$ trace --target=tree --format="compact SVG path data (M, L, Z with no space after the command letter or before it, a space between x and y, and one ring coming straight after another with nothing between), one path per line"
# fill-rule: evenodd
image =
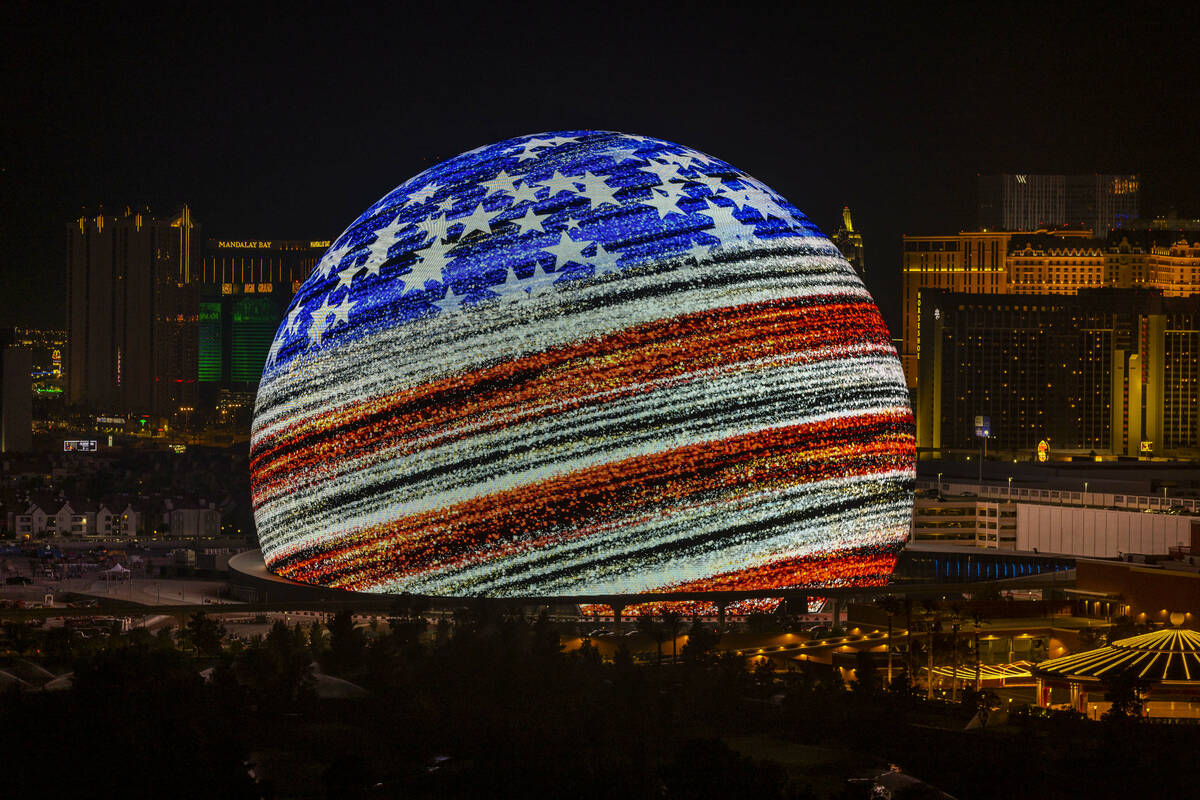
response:
M238 656L235 666L238 674L252 689L252 696L265 706L281 711L312 693L314 685L312 674L312 656L304 632L298 623L293 629L281 620L276 620L262 643L256 643Z
M648 613L639 617L637 623L637 630L651 638L656 643L657 651L657 664L661 667L662 659L662 646L667 637L667 631L664 625L656 623L652 615Z
M326 654L326 660L322 665L330 674L339 675L348 674L364 666L366 651L366 639L362 632L356 627L351 610L343 610L338 612L327 625L330 634L329 649Z
M876 599L876 605L887 614L887 661L886 684L890 689L894 678L893 671L893 624L894 616L902 610L901 601L892 594Z
M977 694L982 691L981 674L982 657L980 649L980 631L985 619L978 609L974 609L969 615L971 623L973 627L973 643L975 663L975 681L974 689Z
M327 639L323 624L315 620L310 625L308 636L308 644L311 654L313 660L320 661L327 649Z
M935 662L934 653L935 637L941 626L940 613L940 605L936 599L921 600L928 633L928 653L927 686L926 696L928 700L933 700L933 671Z
M856 664L855 669L855 691L868 695L873 695L878 693L880 689L880 677L871 653L867 651L858 651L855 657Z
M672 643L672 649L673 661L678 661L678 656L677 641L683 625L683 618L679 613L672 611L667 611L662 615L663 627L669 633Z
M1133 670L1124 670L1104 682L1105 690L1105 699L1111 703L1110 709L1102 716L1106 722L1115 723L1140 719L1144 711L1144 694L1150 684L1139 678Z
M697 619L688 630L688 636L683 652L685 660L699 660L714 648L721 638L720 633L713 629L705 626Z
M956 600L949 604L951 627L953 656L951 664L952 668L952 701L957 702L959 698L959 689L960 685L959 672L959 634L961 627L963 607L961 601Z
M551 622L546 611L542 609L533 623L529 647L532 658L544 667L556 663L564 649L558 631Z
M190 641L197 651L202 655L212 657L220 654L222 641L227 631L223 625L203 612L194 612L187 623L187 630Z

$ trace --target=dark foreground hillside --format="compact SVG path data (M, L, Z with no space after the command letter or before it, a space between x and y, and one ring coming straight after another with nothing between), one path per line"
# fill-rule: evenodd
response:
M10 667L39 662L54 671L73 668L72 688L56 691L11 688L0 700L0 750L6 757L3 797L449 797L786 798L870 796L870 778L897 764L906 773L959 798L1120 796L1132 784L1153 775L1153 796L1192 796L1200 766L1186 755L1200 746L1200 729L1118 719L1103 723L1017 714L1005 726L963 731L976 706L926 703L898 687L886 692L873 674L849 691L821 672L748 671L742 660L709 654L718 637L698 628L677 662L638 664L622 650L608 663L589 645L565 654L554 625L476 609L433 627L406 612L375 628L356 627L345 614L324 625L288 627L282 623L248 644L228 641L220 625L199 615L178 636L138 632L76 642L67 634L19 633L21 653L9 652ZM895 797L940 797L932 787L912 782Z

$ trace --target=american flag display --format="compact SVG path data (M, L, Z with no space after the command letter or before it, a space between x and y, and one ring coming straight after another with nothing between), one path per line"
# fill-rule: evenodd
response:
M568 131L515 138L456 156L414 177L371 206L336 240L298 292L273 342L257 397L252 438L252 493L259 539L269 570L297 581L361 591L508 597L867 584L885 582L910 528L915 467L913 420L901 368L878 308L850 265L806 217L769 188L723 161L667 141L612 132Z

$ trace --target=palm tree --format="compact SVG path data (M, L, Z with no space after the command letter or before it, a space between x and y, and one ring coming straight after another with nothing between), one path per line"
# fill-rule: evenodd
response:
M960 683L958 670L959 664L959 634L963 616L962 612L963 608L961 600L955 600L949 604L951 624L953 656L952 663L952 701L957 702L959 698Z
M678 636L683 624L683 618L679 613L672 611L667 611L662 616L664 629L670 634L672 642L672 651L673 661L677 662L678 658L677 645Z
M977 694L981 691L981 670L980 633L981 625L985 620L981 613L976 609L969 614L974 631L975 672L975 690Z
M655 622L652 614L646 613L639 617L637 623L637 629L642 633L648 636L656 643L657 651L657 663L661 668L662 658L662 645L666 638L667 632L664 626Z
M935 634L940 627L939 610L939 603L936 599L930 598L921 601L927 626L928 636L927 698L927 700L933 700L933 679Z
M893 648L892 644L893 634L893 618L901 609L901 604L898 598L892 595L876 598L875 604L887 614L888 623L886 643L887 661L886 685L890 691L893 680Z
M913 629L913 601L911 597L906 595L903 601L906 621L907 643L906 661L910 687L914 685L916 674Z

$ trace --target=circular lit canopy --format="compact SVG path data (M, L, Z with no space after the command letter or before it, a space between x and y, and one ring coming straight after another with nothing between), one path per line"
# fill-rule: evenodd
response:
M1108 646L1041 662L1036 666L1036 672L1044 677L1058 677L1071 680L1108 680L1119 674L1131 672L1139 679L1154 682L1200 682L1200 634L1190 629L1168 628L1120 640Z

